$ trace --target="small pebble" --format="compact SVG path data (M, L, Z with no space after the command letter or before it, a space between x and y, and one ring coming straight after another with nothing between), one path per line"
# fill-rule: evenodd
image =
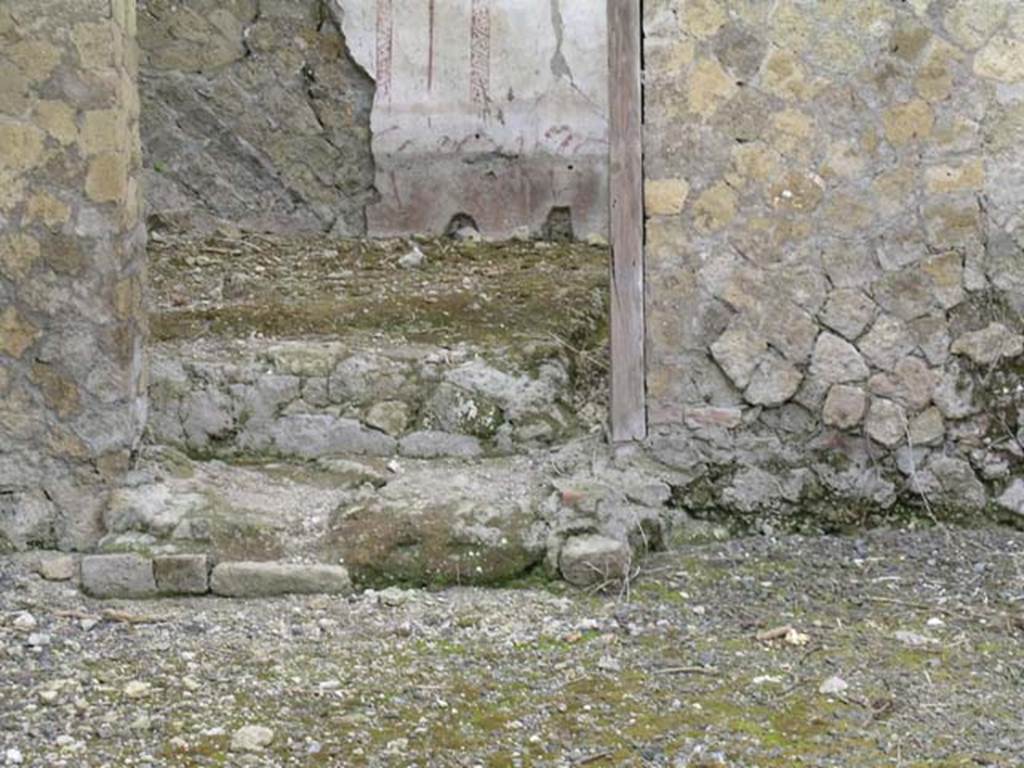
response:
M257 752L262 751L274 741L274 732L270 729L263 726L251 725L242 727L232 735L231 746L231 751Z
M22 612L16 616L13 622L14 628L20 631L28 632L36 628L37 622L34 616L28 612Z

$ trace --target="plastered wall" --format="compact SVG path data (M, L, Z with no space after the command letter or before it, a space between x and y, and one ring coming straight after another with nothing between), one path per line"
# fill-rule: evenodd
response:
M607 235L607 34L604 2L582 0L335 0L351 54L372 78L376 87L371 123L378 201L366 210L370 235L443 232L456 213L472 217L485 235L496 238L541 233L552 208L570 208L576 236Z

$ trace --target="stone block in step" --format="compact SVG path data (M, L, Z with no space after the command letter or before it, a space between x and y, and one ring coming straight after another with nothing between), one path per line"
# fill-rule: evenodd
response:
M347 568L323 564L294 564L274 562L225 562L214 566L211 578L211 587L214 594L226 597L255 598L280 596L290 594L347 594L353 589Z
M632 552L630 546L625 542L605 536L593 534L572 537L565 542L559 557L560 570L564 579L573 585L584 587L622 580L628 577L632 560Z
M81 586L84 592L91 596L104 599L123 598L133 599L155 597L158 592L151 558L136 554L85 555L81 562Z
M399 444L399 454L405 457L419 459L448 458L461 458L466 459L480 457L483 453L480 441L474 437L434 431L420 431L404 437Z
M201 595L209 592L209 558L204 554L159 555L153 559L153 571L157 587L161 595Z

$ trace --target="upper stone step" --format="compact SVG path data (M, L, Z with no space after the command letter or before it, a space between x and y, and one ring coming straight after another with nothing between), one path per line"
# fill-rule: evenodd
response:
M149 437L153 442L174 445L200 456L317 458L340 455L472 458L561 441L599 427L602 420L606 254L603 248L569 244L342 241L325 238L270 239L260 235L199 241L166 237L153 244L154 315L152 322Z

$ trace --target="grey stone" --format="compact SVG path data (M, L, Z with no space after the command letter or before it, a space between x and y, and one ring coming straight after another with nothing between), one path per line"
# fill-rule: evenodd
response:
M445 457L470 459L479 457L483 453L479 440L471 436L459 435L433 431L419 431L406 436L399 443L399 454L409 458L427 459Z
M26 491L9 494L0 494L0 549L6 540L15 550L24 550L30 547L48 547L53 548L57 546L55 527L58 513L57 506L41 492L33 491Z
M153 558L153 571L158 590L163 594L201 595L209 592L209 561L205 554L160 555Z
M918 472L925 467L926 461L931 452L928 448L919 446L915 443L913 449L906 445L899 447L895 452L895 459L898 470L904 475L913 479L917 477Z
M559 558L559 567L563 578L572 585L583 587L624 580L629 577L632 559L630 547L626 543L609 537L592 534L572 537L564 543Z
M344 454L383 456L395 453L397 444L390 436L366 428L359 421L335 417L328 414L297 414L275 420L267 429L274 451L282 455L315 458Z
M867 408L867 397L861 388L838 384L830 389L823 408L823 419L825 424L842 429L851 429L862 422Z
M874 325L868 333L858 343L859 350L870 364L885 371L892 371L898 362L914 350L916 344L903 323L891 317L883 316Z
M387 486L358 503L341 504L330 518L323 548L340 554L356 582L369 585L404 583L420 585L498 584L526 573L543 559L548 525L540 518L538 495L544 492L521 459L501 459L463 468L400 473Z
M325 458L317 461L317 467L330 475L333 482L341 486L354 488L368 484L377 488L385 486L390 478L386 471L366 463L340 458Z
M61 553L39 553L35 569L42 578L48 581L70 581L76 576L78 565L76 558L72 555Z
M108 555L86 555L81 560L81 586L86 593L94 597L103 598L144 598L154 596L157 592L152 561L147 557L136 554L112 554Z
M229 433L235 425L234 404L227 394L216 389L205 389L189 393L182 401L180 411L184 432L190 444L200 449L208 448L212 440L218 439Z
M862 334L875 317L876 307L873 301L860 290L852 289L838 289L833 292L820 315L821 322L847 339L852 341Z
M751 376L749 385L744 392L745 399L751 404L772 407L780 405L790 400L796 393L803 379L803 375L788 361L773 353L768 353L759 360Z
M997 502L1000 507L1019 516L1024 516L1024 480L1018 479L1012 482L998 498Z
M939 381L938 374L934 372L919 358L907 357L897 363L894 372L877 374L870 379L869 386L871 393L876 396L894 400L912 411L919 411L931 403L934 390Z
M351 591L352 585L347 569L341 566L317 564L293 564L270 562L224 562L215 566L212 572L210 584L213 593L220 596L249 598L278 596L289 594L346 594Z
M840 384L860 381L868 378L869 370L861 355L853 345L836 335L829 333L822 333L815 344L811 359L810 374L813 378L827 384Z
M911 335L929 363L934 366L940 366L946 363L949 357L951 341L948 324L945 317L938 316L919 318L910 324Z
M365 415L364 420L367 425L394 437L398 436L405 432L409 424L410 414L408 405L399 401L385 401L373 405Z
M262 752L273 743L275 736L274 731L264 726L248 725L237 730L232 736L230 746L232 752Z
M186 492L173 488L168 483L151 483L132 488L122 488L114 491L104 517L107 530L111 533L137 532L150 533L159 538L171 536L187 517L207 509L210 503L206 497L198 493Z
M952 345L952 353L968 357L976 364L987 366L998 363L1001 359L1019 357L1024 351L1024 336L1014 333L1002 323L992 323L984 329L960 336Z
M924 411L912 419L909 426L910 440L913 445L931 446L941 444L945 435L945 423L941 411L935 406Z
M737 388L744 390L749 384L759 359L767 349L767 340L743 324L734 324L711 345L710 349L714 359Z
M418 246L414 246L414 248L399 258L398 262L398 266L404 269L416 269L422 267L426 261L426 256Z
M425 406L426 420L431 428L439 431L471 435L475 437L484 438L492 437L504 422L504 415L499 404L485 395L468 391L459 386L445 382L438 385Z
M928 469L935 478L940 489L940 494L936 501L959 509L980 510L986 506L988 499L984 485L977 477L969 462L963 459L936 454L928 463Z
M908 428L906 415L902 406L890 400L873 397L865 424L865 433L876 442L888 448L892 448L906 441Z
M741 425L743 417L743 411L739 408L731 408L706 406L689 408L685 409L684 418L685 422L688 427L695 430L708 429L733 429Z
M958 366L952 364L943 373L933 393L933 401L946 418L955 420L966 418L978 412L978 408L974 402L974 393L975 385L973 379L965 372L961 372Z

